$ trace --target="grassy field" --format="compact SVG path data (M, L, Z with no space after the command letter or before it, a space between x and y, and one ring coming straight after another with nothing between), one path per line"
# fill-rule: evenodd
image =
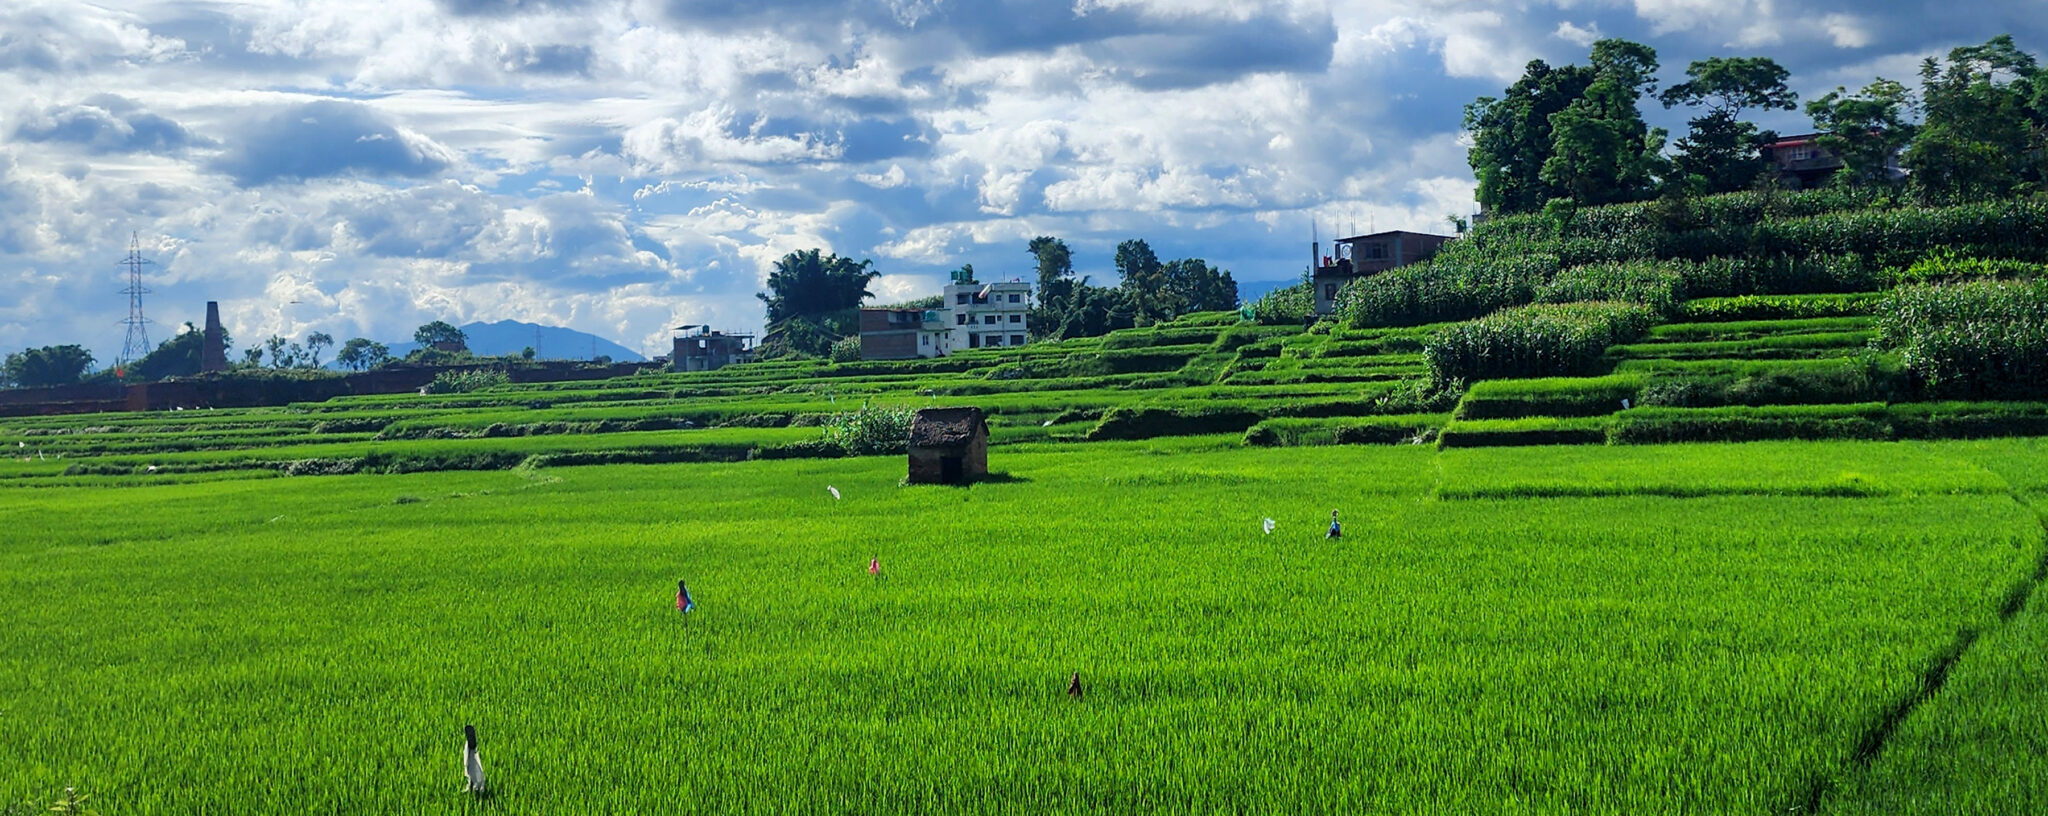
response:
M68 785L105 814L220 812L1042 812L2023 813L2041 806L2044 610L2035 588L2043 562L2044 444L2031 440L1438 450L1424 446L1245 449L1234 436L998 447L991 465L1006 476L968 488L902 487L900 457L155 482L139 476L14 480L0 489L0 813L39 812ZM458 791L462 724L477 724L496 795L480 803ZM675 579L688 578L700 608L685 619L672 606ZM1331 543L1320 534L1331 507L1342 510L1347 537ZM1063 693L1076 670L1088 689L1078 702Z

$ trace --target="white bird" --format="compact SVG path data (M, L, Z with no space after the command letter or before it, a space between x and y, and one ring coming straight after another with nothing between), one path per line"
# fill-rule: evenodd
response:
M1042 423L1042 427L1048 427L1053 424L1055 420L1049 419Z
M1265 533L1270 534L1275 529L1276 521L1271 518L1265 518L1262 525Z
M836 500L840 499L841 496L840 492L836 487L828 485L827 488L828 493Z
M158 470L158 466L152 464L146 467L146 471L150 472L154 472Z
M476 731L473 725L465 725L465 747L463 753L463 766L466 779L466 790L472 793L481 794L486 791L486 781L478 750Z

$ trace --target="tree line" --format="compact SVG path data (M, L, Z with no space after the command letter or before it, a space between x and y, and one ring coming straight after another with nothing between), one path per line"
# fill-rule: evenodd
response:
M1127 240L1118 245L1113 262L1121 282L1111 287L1093 285L1091 277L1076 277L1072 250L1061 238L1041 235L1028 243L1037 276L1034 307L1028 318L1028 331L1034 340L1095 336L1117 329L1151 325L1193 312L1237 309L1237 285L1230 273L1195 257L1162 262L1144 239ZM843 357L857 342L859 309L875 295L868 288L879 274L871 260L857 260L816 249L788 253L773 264L765 291L756 294L767 309L767 329L759 352L764 359L803 355ZM939 308L943 305L936 294L901 304L897 308ZM975 280L971 263L954 272L957 279Z
M9 353L0 364L0 387L26 388L65 385L96 380L146 382L201 373L205 333L186 321L183 331L162 343L150 353L119 368L93 374L94 356L80 345L51 345ZM417 327L413 339L419 347L403 357L393 357L385 344L358 336L343 342L332 360L351 371L364 371L395 364L440 365L485 360L465 351L447 351L434 348L435 344L466 342L464 331L440 319ZM298 342L274 335L243 350L239 360L230 360L229 369L242 372L323 370L323 353L336 345L333 336L316 330ZM536 353L529 345L516 358L531 361ZM223 328L223 349L233 348L232 336Z
M1657 91L1657 53L1648 46L1617 38L1594 42L1587 65L1555 66L1538 59L1499 97L1481 97L1466 107L1464 125L1473 140L1467 156L1478 182L1477 197L1485 211L1506 215L1566 205L1591 206L1675 195L1724 193L1773 184L1777 174L1764 148L1779 137L1745 118L1751 112L1800 109L1784 68L1768 57L1713 57L1688 64L1685 81ZM1843 159L1846 166L1830 183L1849 185L1892 185L1925 201L1947 202L2024 194L2048 189L2048 73L2007 34L1922 62L1918 92L1881 76L1855 93L1843 87L1804 104L1822 148ZM1685 135L1667 153L1668 132L1648 126L1638 106L1644 97L1695 111Z

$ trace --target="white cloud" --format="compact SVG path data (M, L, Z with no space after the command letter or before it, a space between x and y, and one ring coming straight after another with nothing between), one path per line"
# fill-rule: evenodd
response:
M1556 38L1583 48L1588 47L1601 38L1601 34L1597 23L1590 23L1584 27L1576 25L1569 21L1561 21L1552 36Z
M1832 13L1821 18L1821 27L1825 30L1837 48L1863 48L1873 43L1874 36L1867 20L1859 16L1841 13Z
M623 142L624 154L648 172L671 173L718 168L730 164L766 164L835 159L844 149L807 132L793 135L761 134L767 119L756 116L743 131L735 128L736 111L729 106L721 105L689 113L684 119L662 118L627 130Z

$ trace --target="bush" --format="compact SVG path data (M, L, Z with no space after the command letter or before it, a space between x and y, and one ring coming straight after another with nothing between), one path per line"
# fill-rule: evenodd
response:
M1659 314L1669 314L1677 302L1683 278L1676 266L1656 262L1639 261L1622 263L1604 263L1576 267L1563 271L1537 290L1535 301L1543 303L1566 303L1588 301L1616 301L1643 304Z
M1531 303L1538 288L1560 267L1557 254L1539 245L1511 246L1496 252L1481 251L1463 242L1452 242L1433 259L1354 280L1339 291L1338 310L1346 324L1356 328L1415 325L1475 318L1506 307Z
M1266 325L1297 325L1314 312L1311 288L1309 284L1303 283L1270 291L1251 304L1253 320Z
M915 413L913 409L863 406L859 411L835 415L823 428L823 442L843 449L853 455L870 455L906 452L911 426Z
M2021 279L2048 277L2048 264L2036 263L2007 259L1998 259L1969 256L1944 248L1931 253L1895 275L1895 280L1901 283L1954 282L1980 278Z
M2012 397L2048 394L2048 278L2022 282L1977 281L1963 284L1906 286L1896 289L1879 304L1877 345L1898 350L1906 368L1934 395L1957 397Z
M443 371L437 374L428 387L428 392L434 394L467 393L510 384L510 377L504 370L492 368L471 369Z
M857 335L843 338L831 344L829 351L829 360L834 363L846 363L857 362L861 360L861 340Z
M1496 378L1580 375L1598 371L1608 346L1638 338L1647 330L1654 317L1648 308L1634 304L1598 302L1571 304L1547 304L1504 310L1490 316L1437 331L1425 344L1424 357L1433 379L1440 382L1456 380L1471 381Z
M1864 316L1872 314L1883 296L1877 292L1850 294L1780 295L1753 295L1696 299L1683 304L1678 310L1678 319L1705 322L1719 322Z

